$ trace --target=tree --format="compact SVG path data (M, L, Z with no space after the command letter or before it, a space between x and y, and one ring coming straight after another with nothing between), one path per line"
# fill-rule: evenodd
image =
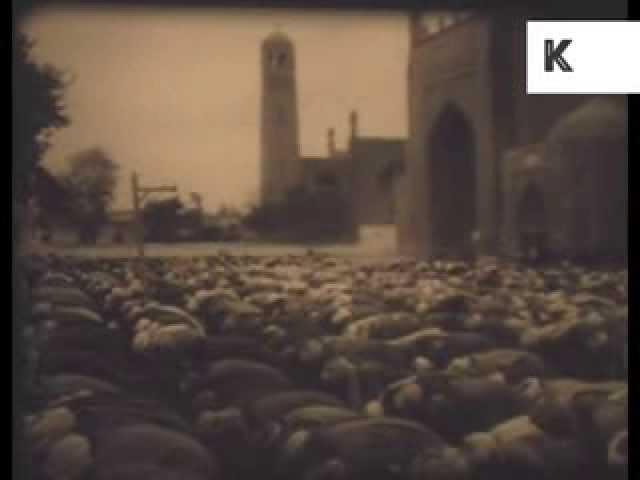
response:
M72 203L68 190L62 181L41 165L38 165L34 170L31 188L33 195L34 203L34 217L35 225L41 229L48 230L56 223L65 223L68 218L68 213Z
M13 178L14 198L24 203L30 193L30 185L33 172L49 145L50 137L55 130L68 125L68 119L64 111L62 100L65 84L59 71L48 65L38 65L29 57L33 42L22 31L12 36L13 47L12 57L12 116L13 138Z
M183 205L179 198L175 197L169 199L150 201L143 208L142 215L145 228L145 236L148 240L160 242L166 242L175 241L177 232L181 227L181 212L183 209Z
M69 159L70 167L69 173L64 177L64 182L72 199L71 212L72 221L78 229L82 241L92 243L96 241L100 227L107 221L107 209L113 200L114 192L117 182L118 164L99 148L93 148L78 153Z
M194 230L200 230L203 228L204 220L203 199L201 194L193 191L190 195L190 199L193 206L190 208L185 208L183 212L183 225L187 228Z
M196 192L192 192L190 195L191 202L193 203L195 209L202 211L203 207L203 199L201 194Z
M51 66L37 64L29 57L33 43L24 33L17 31L12 37L12 131L13 135L12 152L12 203L13 237L14 247L17 247L26 218L29 213L29 200L34 194L34 172L49 145L49 138L55 130L68 125L68 119L64 111L62 97L65 86L60 73Z

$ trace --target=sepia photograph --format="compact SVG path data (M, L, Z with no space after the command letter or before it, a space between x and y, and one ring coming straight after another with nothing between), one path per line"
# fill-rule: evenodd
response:
M39 480L563 480L626 480L628 476L628 94L529 92L528 26L531 21L626 21L627 1L611 0L591 9L560 1L485 5L455 1L361 9L217 5L213 2L59 1L14 8L12 48L13 409L15 478ZM568 39L546 40L539 54L549 75L579 74L578 56Z

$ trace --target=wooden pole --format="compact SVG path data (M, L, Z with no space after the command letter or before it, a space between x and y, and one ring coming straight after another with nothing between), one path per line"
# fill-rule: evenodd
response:
M132 175L132 188L133 204L136 242L137 249L137 253L140 258L144 258L144 234L140 208L139 185L138 176L135 172Z
M142 203L149 194L158 193L177 192L177 186L173 185L164 185L153 187L140 187L139 180L137 173L134 172L131 179L132 185L133 206L134 214L134 221L136 229L136 239L138 256L142 258L145 254L144 247L144 224L142 216Z

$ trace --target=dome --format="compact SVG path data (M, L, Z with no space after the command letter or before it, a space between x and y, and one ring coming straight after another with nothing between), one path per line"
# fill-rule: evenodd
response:
M555 123L547 137L545 147L550 151L556 152L579 149L579 150L588 149L602 145L627 144L627 115L626 104L618 100L597 98L584 104Z
M565 254L605 259L624 258L627 250L628 208L628 144L626 99L615 99L599 97L588 101L556 122L551 129L544 146L546 162L551 169L546 181L553 195L553 205L559 207L552 209L554 234L557 238L557 249Z

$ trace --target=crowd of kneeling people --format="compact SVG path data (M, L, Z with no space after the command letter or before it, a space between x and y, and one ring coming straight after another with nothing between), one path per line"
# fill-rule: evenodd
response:
M222 253L207 258L106 260L53 257L28 257L29 321L22 330L29 352L31 378L24 430L35 480L156 480L271 479L275 480L402 479L410 480L624 478L628 475L628 388L626 354L628 328L627 271L591 271L572 265L533 269L504 263L422 262L405 260L360 262L318 255L255 257Z

